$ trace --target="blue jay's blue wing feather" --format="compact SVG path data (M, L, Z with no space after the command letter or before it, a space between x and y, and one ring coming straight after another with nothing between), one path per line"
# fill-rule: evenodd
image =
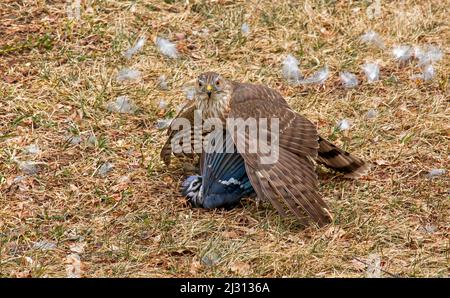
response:
M226 142L213 142L206 152L202 153L201 166L201 176L189 176L183 184L183 193L193 205L197 207L210 208L224 207L229 208L235 206L242 198L250 196L254 194L254 190L247 175L244 161L240 154L237 153L234 145L227 151L225 146ZM224 139L230 138L230 136L226 136Z

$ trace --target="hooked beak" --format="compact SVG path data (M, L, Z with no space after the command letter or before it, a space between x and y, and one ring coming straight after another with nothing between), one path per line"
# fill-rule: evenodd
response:
M213 87L211 85L207 85L206 87L208 98L211 98L212 91Z

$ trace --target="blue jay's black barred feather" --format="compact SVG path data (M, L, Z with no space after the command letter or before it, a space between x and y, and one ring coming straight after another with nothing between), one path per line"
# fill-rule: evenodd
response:
M232 142L230 134L225 134L224 139L233 145L232 151L225 151L226 141L222 143L211 143L213 150L208 150L209 153L203 153L201 160L201 171L200 176L190 176L182 183L182 193L194 207L201 207L209 209L218 207L231 208L238 204L242 198L254 195L254 190L247 175L244 161L240 154L236 153L236 149ZM221 145L223 150L219 150Z

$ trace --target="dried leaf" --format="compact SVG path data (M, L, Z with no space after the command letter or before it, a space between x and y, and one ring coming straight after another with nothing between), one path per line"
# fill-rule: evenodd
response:
M190 270L189 269L190 274L194 275L198 273L199 269L202 267L200 262L194 258L193 259L191 263Z
M352 259L350 262L357 271L361 271L361 272L365 270L366 269L366 265L362 262L356 259Z
M224 231L223 233L222 231L222 236L229 239L239 239L239 237L240 237L238 233L234 231Z
M378 165L388 165L390 164L389 161L381 159L377 160L374 162Z
M70 245L70 251L75 253L80 254L84 253L85 248L86 244L86 242L82 242L78 243L74 243Z
M79 255L74 253L72 253L66 257L65 263L66 265L66 273L68 278L80 278L82 275L82 263Z
M240 262L242 261L237 261L233 263L232 263L230 267L230 269L231 271L240 275L249 275L250 273L250 266L248 263Z

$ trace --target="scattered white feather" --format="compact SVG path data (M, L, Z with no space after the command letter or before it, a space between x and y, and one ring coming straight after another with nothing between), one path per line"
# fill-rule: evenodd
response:
M385 47L384 42L378 34L374 31L371 30L367 32L360 37L360 41L367 44L372 45L374 45L380 48L384 48Z
M24 258L27 264L31 266L34 266L35 265L35 261L30 257L26 256Z
M419 66L421 66L434 63L442 59L443 55L442 51L436 46L434 45L428 45L423 49L420 47L415 47L414 50L414 56L418 61Z
M230 179L226 180L219 180L219 184L220 183L224 185L228 185L227 186L232 184L236 185L240 185L241 183L241 182L232 177Z
M207 266L211 267L215 265L220 262L220 257L217 253L213 252L208 252L208 253L204 255L201 259L201 262Z
M112 163L106 162L107 163L103 163L98 170L98 175L102 177L106 177L109 172L114 168L114 165Z
M243 23L241 27L241 31L243 35L249 35L250 33L250 27L248 23Z
M432 234L437 231L437 227L436 226L429 223L427 223L423 228L424 231L429 234Z
M36 162L30 161L17 161L19 169L24 173L28 175L34 175L38 173L39 171L39 167L38 167Z
M187 86L183 87L183 90L187 99L189 100L193 100L195 97L196 92L194 87L192 86Z
M367 63L363 65L362 68L366 76L369 83L371 83L378 80L379 78L380 68L378 67L380 66L375 63Z
M158 104L158 108L161 109L166 109L167 107L167 102L164 100L160 100Z
M431 64L427 64L429 65L425 65L422 69L422 73L413 75L412 74L411 79L418 79L426 81L429 81L433 79L435 75L435 73L434 66Z
M129 7L130 12L135 13L136 11L136 3L133 3L130 7L130 9Z
M350 128L350 124L348 120L346 119L342 119L344 120L340 120L337 125L337 129L340 131L348 130Z
M74 0L72 1L66 1L67 3L66 10L67 16L69 20L80 20L81 14L81 0Z
M156 123L156 127L161 130L166 128L169 127L173 119L158 119Z
M367 112L366 117L369 119L373 119L377 117L378 115L378 111L374 109L371 109Z
M402 63L404 63L408 61L413 57L414 53L414 51L412 47L408 45L397 45L399 46L394 46L392 50L392 54L394 57L394 59Z
M35 155L40 153L40 149L36 144L32 144L24 148L24 152L27 154Z
M127 59L131 59L131 57L142 49L145 44L146 40L146 38L144 37L140 37L142 38L139 38L135 45L124 52L123 54Z
M33 249L45 251L52 250L56 248L57 246L55 242L44 240L36 242L33 246Z
M297 84L302 76L299 69L298 64L299 66L299 61L293 56L290 54L283 60L282 65L282 74L285 79L290 83L292 83Z
M444 169L431 169L427 175L428 178L432 178L444 175L446 172L446 170Z
M136 70L125 68L121 70L120 70L118 74L116 79L120 82L128 80L139 80L141 76L141 72L138 70Z
M88 144L92 146L95 146L96 145L98 141L97 137L93 134L92 134L88 137L87 142Z
M423 49L419 46L415 46L414 49L414 56L418 61L419 59L419 62L424 58L425 54Z
M428 81L433 79L435 75L435 73L434 66L430 64L425 66L422 73L423 79L423 80Z
M353 88L357 86L359 84L359 80L357 78L355 74L345 71L341 72L340 73L340 78L342 85L346 88Z
M205 37L209 36L210 32L211 31L207 28L202 28L200 34L201 35Z
M159 87L163 90L168 90L168 85L165 75L160 75L158 79L159 83Z
M328 79L329 75L329 71L328 66L325 66L314 73L310 76L304 79L299 80L299 83L302 84L318 84L322 85Z
M94 8L93 10L92 6L88 6L85 11L87 15L88 14L92 14L91 15L95 13Z
M370 255L367 261L368 264L367 265L366 277L371 278L377 278L381 277L381 257L377 254L373 254L371 255Z
M82 141L82 137L79 135L70 135L66 137L66 142L70 143L72 145L79 145Z
M163 38L157 37L156 40L156 44L158 48L159 51L164 55L168 57L173 59L178 58L178 52L176 48L176 44L171 42L168 40Z
M21 175L17 176L16 176L13 181L13 183L19 183L27 177L23 176L19 176Z
M109 112L128 113L133 113L135 112L137 108L130 99L126 96L118 96L114 102L112 102L108 103L107 108Z

